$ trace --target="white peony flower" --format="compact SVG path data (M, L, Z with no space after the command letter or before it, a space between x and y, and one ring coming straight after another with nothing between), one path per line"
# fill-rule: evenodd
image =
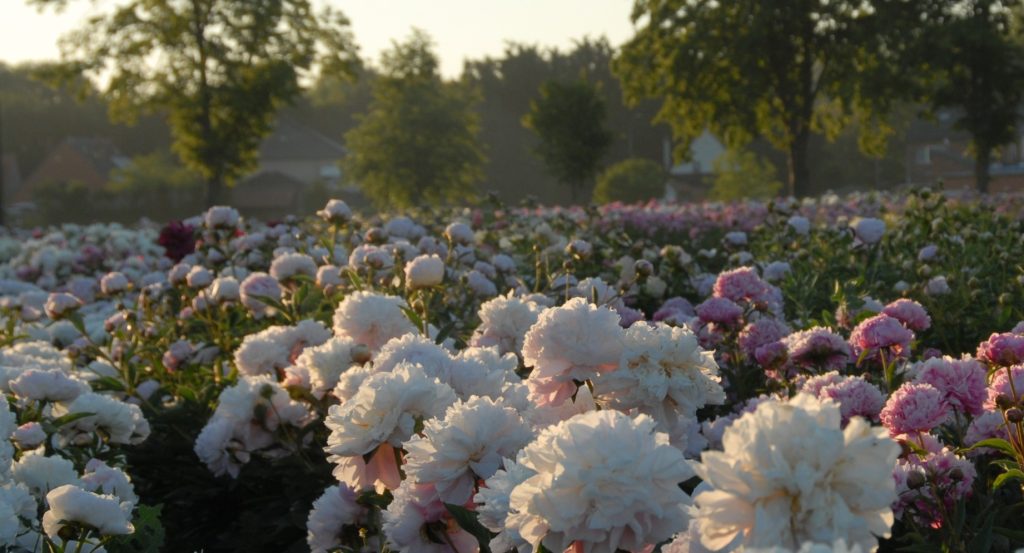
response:
M412 436L418 420L422 421L442 415L447 407L456 401L455 392L435 378L428 377L418 365L402 364L389 373L376 373L368 377L354 396L343 404L330 407L325 424L331 431L325 450L331 455L344 456L360 456L371 452L379 445L387 443L398 449Z
M594 381L595 401L623 411L634 409L652 416L657 422L660 431L667 432L676 425L679 418L695 418L697 410L708 404L720 405L726 400L713 354L700 348L697 337L686 328L668 326L660 323L655 326L636 324L625 331L624 348L617 370L600 374Z
M341 535L345 526L355 525L365 514L365 509L356 502L356 493L345 484L328 487L318 499L314 501L307 522L307 541L312 553L325 553L336 550L341 546Z
M9 383L11 391L19 398L37 401L70 401L82 394L92 390L86 382L73 378L62 371L54 371L30 369L22 373Z
M202 266L197 265L197 266L192 267L186 276L186 283L190 288L197 289L204 288L210 285L214 279L214 274L208 269Z
M68 404L55 404L53 411L54 416L62 416L67 414L86 413L90 414L61 427L61 433L67 435L78 433L91 433L101 429L111 443L122 444L139 444L150 434L150 428L139 407L98 393L89 392L80 395Z
M382 530L386 537L389 550L402 553L478 553L478 544L476 538L456 524L431 485L419 484L411 480L405 480L394 494L394 499L385 512L383 518Z
M227 276L216 278L209 287L209 297L218 304L227 302L240 301L241 297L240 290L240 283L235 277Z
M123 291L129 286L130 282L128 278L121 272L110 272L102 277L100 281L100 288L103 294L110 295Z
M352 217L352 212L347 203L342 200L336 199L330 199L325 207L317 212L320 217L333 224L342 224L348 222Z
M443 280L445 272L444 264L440 257L435 254L429 255L420 255L415 258L405 266L405 273L406 285L411 289L431 287L440 284Z
M667 435L655 431L655 422L644 414L634 418L616 411L597 411L579 415L545 430L518 455L517 463L534 473L511 491L505 528L518 532L521 538L536 548L542 544L550 551L564 551L575 543L588 553L614 553L619 549L638 551L666 540L687 527L689 498L678 485L694 475L678 449L671 446Z
M122 535L134 533L134 528L131 522L132 504L120 502L116 496L95 494L73 485L63 485L47 493L46 498L49 509L42 517L42 526L48 536L56 539L65 522L76 522L95 528L103 535Z
M271 326L245 337L234 355L235 364L241 374L251 376L274 374L279 370L291 365L307 346L319 346L331 338L331 332L320 323L312 320L304 320L293 326Z
M581 381L594 378L600 373L612 371L617 367L623 351L623 331L619 325L619 315L610 309L592 305L582 298L573 298L560 307L549 309L540 314L537 323L530 328L524 339L523 356L525 364L534 368L527 380L532 398L540 405L558 405L570 397L577 391L573 380Z
M348 337L357 343L364 344L372 350L377 351L390 340L416 331L415 327L401 310L407 305L402 298L361 291L349 295L340 303L334 314L333 321L335 335Z
M81 478L81 487L89 491L117 496L121 501L136 505L140 499L134 492L134 487L128 475L119 468L111 467L99 459L92 459L85 465L85 471Z
M0 547L17 545L19 536L26 533L30 530L25 527L19 519L36 520L38 504L24 485L13 482L6 482L0 486Z
M479 312L481 323L474 332L471 342L472 346L497 346L502 353L511 353L521 354L526 333L537 321L542 310L541 306L533 302L510 295L495 298L481 304Z
M238 225L240 218L239 212L235 209L227 206L212 206L204 213L203 221L206 227L211 228L233 228Z
M517 553L533 553L534 548L520 536L517 528L507 526L506 521L509 514L510 493L518 486L535 474L532 470L518 464L510 459L504 461L505 468L497 470L494 475L486 480L486 485L481 487L473 499L478 515L478 520L484 527L497 534L489 544L492 551L507 552L514 549Z
M242 282L240 288L240 295L242 303L255 315L262 316L268 313L271 308L261 300L265 298L280 302L282 290L277 280L264 272L255 272L248 275Z
M297 276L304 276L312 279L316 279L317 268L316 264L312 258L308 255L299 253L286 253L276 257L273 261L270 267L269 274L275 279L280 282L285 282Z
M879 242L885 233L886 227L885 222L880 219L874 218L858 218L853 223L853 228L856 238L866 244L873 244Z
M356 345L351 339L344 337L334 337L319 345L305 348L296 360L295 365L308 370L311 393L319 399L337 385L340 375L353 365L352 350Z
M72 462L59 456L47 456L37 453L23 455L17 462L13 464L11 474L14 481L25 486L35 495L39 497L45 496L49 491L66 484L79 485L79 478Z
M809 232L811 223L806 217L795 215L788 218L787 224L799 235L807 235Z
M799 394L788 402L764 401L754 411L743 415L724 431L722 451L706 451L694 468L710 489L694 495L704 545L712 549L722 548L739 536L746 547L782 546L797 550L804 542L832 542L842 538L871 552L877 548L876 536L888 536L894 519L891 507L896 498L892 469L900 449L883 428L873 428L862 418L854 417L843 431L839 405L829 400L820 400L808 394Z
M474 397L463 403L459 402L448 408L443 420L432 419L425 422L422 436L415 436L404 445L408 454L404 468L408 477L420 483L434 485L442 501L459 505L465 504L472 496L477 481L491 477L501 467L503 458L513 458L533 437L531 430L515 410L488 398Z

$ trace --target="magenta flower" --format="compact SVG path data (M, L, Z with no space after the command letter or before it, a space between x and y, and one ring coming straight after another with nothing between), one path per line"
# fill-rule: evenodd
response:
M920 383L905 383L892 394L881 411L879 417L883 425L888 428L892 436L921 434L926 433L946 421L949 413L949 406L942 392L929 384Z
M886 305L882 312L887 315L896 319L909 329L916 332L924 331L929 328L931 324L931 320L925 308L915 301L906 298L896 300Z
M981 363L971 358L957 360L949 357L929 359L918 365L915 382L930 384L944 394L944 399L956 410L976 416L982 413L987 394L986 382L987 378L987 371Z
M849 340L854 356L859 359L866 351L865 360L877 360L881 351L885 350L888 354L906 358L910 351L910 343L914 337L913 332L902 325L899 320L883 313L864 320L853 329Z

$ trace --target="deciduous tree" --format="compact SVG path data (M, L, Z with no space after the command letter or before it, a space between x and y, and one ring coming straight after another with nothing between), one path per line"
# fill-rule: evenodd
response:
M330 9L315 14L309 0L131 0L117 4L110 12L90 18L82 28L62 38L62 69L51 76L58 79L86 75L100 83L113 117L127 121L152 110L167 112L176 152L188 166L200 173L207 182L207 204L220 203L223 187L253 168L260 142L271 130L275 112L301 92L301 83L310 71L341 72L350 71L356 56L346 17ZM70 0L28 0L39 6L62 6Z

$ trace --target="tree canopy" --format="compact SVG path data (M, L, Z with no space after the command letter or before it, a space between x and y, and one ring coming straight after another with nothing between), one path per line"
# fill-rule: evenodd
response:
M551 174L570 188L573 202L578 201L601 169L601 163L614 139L606 123L606 107L595 86L582 78L571 82L548 81L542 85L539 97L531 103L530 111L523 119L524 125L536 132L540 140L535 150L544 162Z
M349 71L355 62L355 49L345 16L331 9L315 14L309 0L132 0L120 3L108 13L90 18L84 26L61 40L62 65L50 75L60 81L84 75L103 83L101 90L109 105L112 117L129 121L146 112L161 111L167 113L176 152L188 166L201 174L208 184L207 204L219 202L222 188L255 166L258 144L270 132L276 111L301 93L301 81L313 70L336 74ZM61 6L69 0L29 0L38 6Z
M347 178L356 183L375 204L382 207L409 207L425 203L463 202L475 195L485 157L478 138L479 116L475 110L477 95L469 86L442 81L438 71L438 59L429 36L417 29L407 41L396 44L383 55L381 73L373 83L372 99L368 110L355 127L344 135L349 154L344 162Z
M879 124L890 103L884 86L895 86L896 70L891 58L903 47L891 37L899 30L882 21L896 13L898 7L885 7L889 2L794 0L637 0L631 17L639 30L623 47L613 65L631 101L650 96L663 100L657 119L670 124L678 140L676 154L686 154L692 141L707 128L733 146L744 144L759 135L787 154L789 193L803 195L810 193L808 148L813 131L834 135L854 117ZM886 127L878 124L865 126L875 136Z

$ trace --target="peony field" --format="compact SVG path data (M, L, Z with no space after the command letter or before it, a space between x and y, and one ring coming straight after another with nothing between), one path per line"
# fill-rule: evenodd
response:
M1024 197L1003 195L962 197L924 190L731 203L661 203L562 208L502 205L492 198L472 207L362 213L335 199L313 215L261 222L225 205L164 226L100 224L5 230L0 237L0 531L0 551L49 553L196 552L432 553L1015 552L1024 544Z

